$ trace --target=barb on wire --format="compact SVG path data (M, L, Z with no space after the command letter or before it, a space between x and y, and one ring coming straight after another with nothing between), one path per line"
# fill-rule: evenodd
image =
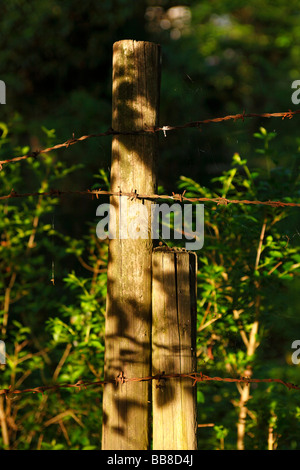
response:
M201 372L197 373L193 372L184 374L185 373L179 373L165 374L165 373L142 377L137 377L129 378L125 377L122 370L114 379L109 380L89 381L79 380L75 383L56 384L52 385L40 386L33 388L29 388L21 390L9 388L7 389L0 389L0 395L3 395L7 398L13 395L20 395L30 393L44 393L50 391L57 391L61 389L77 389L80 391L89 387L104 386L108 384L122 385L126 383L135 382L149 382L155 380L159 383L163 378L164 382L168 379L180 379L184 378L193 380L193 387L199 382L215 382L238 383L243 383L247 384L256 383L277 383L283 385L289 389L300 390L300 386L295 384L278 379L269 378L267 379L260 379L245 377L235 378L227 377L223 378L219 377L213 377L205 375Z
M277 201L242 200L230 199L222 197L209 198L205 197L189 197L185 196L185 191L181 194L172 193L172 195L144 194L139 194L134 190L127 192L117 191L117 192L102 190L69 190L65 191L61 190L51 189L46 192L18 193L13 190L7 195L0 196L0 200L7 200L13 198L35 197L39 196L58 197L65 195L72 195L91 196L92 198L102 196L111 196L126 197L132 200L157 200L161 199L164 200L175 200L181 202L213 202L218 205L239 204L261 205L273 207L300 207L300 203Z
M188 128L199 128L203 125L213 123L217 123L232 120L235 122L239 120L243 121L247 118L265 118L278 117L292 119L294 115L299 114L300 110L296 110L294 111L290 110L287 112L263 113L245 113L245 112L238 114L190 122L181 125L169 126L171 125L166 125L159 127L147 127L134 131L120 131L109 128L104 132L98 133L94 133L75 138L73 133L72 138L60 144L54 145L56 146L36 150L25 155L3 160L0 161L0 172L2 169L4 164L15 163L32 157L36 158L38 155L48 153L51 151L63 148L67 148L75 144L92 138L109 136L128 135L146 135L162 132L166 138L166 133L170 131Z

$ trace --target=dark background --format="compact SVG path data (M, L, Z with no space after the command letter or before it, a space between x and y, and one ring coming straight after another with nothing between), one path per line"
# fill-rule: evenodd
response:
M41 123L48 128L56 129L57 143L72 137L108 129L111 122L111 67L113 42L122 39L147 40L160 43L163 49L160 124L178 124L190 121L243 112L274 112L297 108L291 101L291 82L299 78L298 66L300 54L299 38L299 2L253 0L245 4L239 1L199 1L183 2L139 0L133 3L127 0L91 1L64 1L34 0L30 2L12 0L2 5L0 45L1 49L0 77L7 84L7 105L1 107L1 120L7 120L18 114L22 117L24 145L30 142L33 150L37 147L41 136ZM251 165L259 164L259 159L253 154L254 144L253 133L262 123L269 131L274 130L280 134L277 150L280 161L285 162L297 135L298 121L296 117L292 122L283 122L279 119L265 120L251 119L246 122L229 123L204 126L202 131L188 130L168 134L167 140L162 135L159 165L159 182L173 191L179 175L192 176L202 184L227 167L235 150L251 159ZM88 169L74 184L83 188L90 187L92 174L102 167L107 168L110 164L110 138L88 142L62 151L60 157L72 162L85 161Z

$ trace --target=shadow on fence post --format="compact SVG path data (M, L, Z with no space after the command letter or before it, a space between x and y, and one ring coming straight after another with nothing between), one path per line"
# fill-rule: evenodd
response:
M122 238L119 231L120 225L119 210L122 199L122 218L129 222L131 208L137 210L142 205L150 211L151 202L127 197L111 196L110 203L114 206L116 215L115 221L110 220L110 228L117 238L109 240L109 251L105 339L105 380L111 380L122 374L127 378L149 376L151 365L150 354L152 282L151 270L152 260L151 220L147 221L146 231L147 239ZM115 131L130 132L158 125L160 78L160 46L152 43L129 40L122 40L113 45L113 106L112 126ZM149 448L149 400L151 387L147 381L105 385L103 397L103 421L102 450L145 450ZM153 194L156 190L156 162L158 150L158 134L150 132L145 135L119 135L112 138L111 191L134 192L145 194Z
M173 251L162 248L156 248L153 253L153 285L152 302L153 306L152 321L152 375L161 374L182 374L196 372L196 286L197 258L195 253ZM163 379L153 381L153 450L197 450L197 415L196 388L190 378Z

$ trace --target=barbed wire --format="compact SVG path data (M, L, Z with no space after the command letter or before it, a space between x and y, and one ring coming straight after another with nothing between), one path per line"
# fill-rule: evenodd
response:
M0 170L2 170L4 164L14 163L31 158L36 158L38 155L48 153L51 151L63 148L67 148L72 145L92 138L109 136L132 135L147 135L159 132L163 132L165 137L169 131L190 128L199 128L203 125L213 123L218 123L233 120L234 122L248 118L265 118L278 117L292 119L295 114L300 114L300 110L296 110L294 111L290 110L287 112L261 113L245 113L245 112L233 115L228 115L221 117L207 119L185 123L186 124L172 126L170 125L147 127L134 131L120 131L109 128L104 132L98 133L94 133L75 138L74 133L72 138L62 143L43 149L32 151L25 155L3 160L0 161Z
M172 195L144 194L140 194L136 191L126 192L119 191L95 190L63 190L51 189L48 191L42 192L22 193L18 193L13 190L7 195L0 196L0 200L7 200L13 198L19 198L43 196L52 197L60 197L66 195L77 195L88 196L99 199L99 196L122 196L132 200L169 200L183 202L213 202L218 205L239 204L261 205L273 207L300 207L300 203L277 201L242 200L232 199L221 197L210 198L206 197L189 197L185 196L186 190L181 194L172 192Z
M50 391L56 391L62 389L76 389L80 391L89 387L104 386L110 384L118 385L133 382L149 382L154 380L158 380L157 388L163 388L165 385L161 383L169 379L191 379L193 382L193 386L201 382L215 382L238 383L243 383L248 385L252 383L276 383L281 384L291 390L291 389L300 390L300 386L295 384L278 379L269 378L267 379L260 379L245 377L234 378L228 377L224 378L205 375L201 372L197 373L194 372L185 374L181 373L165 374L165 373L142 377L137 377L129 378L125 377L123 372L120 372L114 379L93 381L79 380L75 383L70 383L50 385L40 386L21 390L9 388L7 389L0 389L0 395L3 395L7 398L12 395L17 395L31 393L44 393Z
M0 394L7 398L13 395L23 395L29 393L42 393L67 389L76 389L80 391L89 387L103 386L110 384L121 385L125 383L158 381L157 387L163 387L163 381L170 379L179 379L184 378L192 380L194 387L197 383L210 382L243 383L248 385L252 383L276 383L281 384L289 389L300 390L300 386L280 379L260 379L245 377L234 378L228 377L211 377L202 373L174 374L160 374L143 377L127 378L121 371L116 378L109 380L101 380L95 381L79 380L75 383L45 385L21 390L10 387L6 389L0 389ZM62 148L67 148L79 142L98 137L129 135L149 135L162 131L165 137L169 131L190 128L198 128L206 124L223 122L231 120L236 121L248 118L265 118L278 117L291 119L295 114L300 114L300 110L292 111L287 112L267 113L244 113L191 122L175 126L149 127L135 131L125 132L118 131L111 128L104 132L85 135L77 138L73 137L65 142L44 149L36 150L25 155L3 160L0 161L0 171L7 164L14 163L31 158L36 158L40 155ZM150 195L137 193L137 191L125 192L120 191L116 192L97 189L99 190L65 191L51 189L48 191L19 194L13 190L7 195L0 196L0 200L7 200L13 198L19 198L41 196L60 197L64 195L76 195L89 196L97 199L101 196L123 196L135 200L170 200L182 202L213 202L218 205L241 204L261 205L275 207L300 207L300 203L276 201L242 200L230 199L223 197L210 198L206 197L185 197L186 190L182 194L162 195L154 194Z

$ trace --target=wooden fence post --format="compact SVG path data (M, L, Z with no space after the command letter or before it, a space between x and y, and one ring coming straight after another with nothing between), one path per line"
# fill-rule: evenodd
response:
M121 219L129 222L132 215L131 209L147 208L150 213L150 201L130 200L125 197L113 196L109 203L114 206L116 214L115 224L110 218L110 229L116 233L116 238L109 241L109 252L105 340L105 379L111 380L122 374L127 378L151 375L150 347L151 328L152 246L150 224L150 218L146 223L147 239L124 239L119 236L120 221L119 216L120 203L122 206ZM129 40L122 40L113 45L113 105L112 126L115 131L129 132L152 126L158 126L160 79L160 46L152 43ZM103 407L102 450L144 450L149 448L149 393L151 385L146 382L130 382L116 385L108 385L104 386ZM150 133L146 135L126 135L114 136L112 144L111 190L149 194L154 194L156 190L156 175L155 166L158 149L158 139L157 134ZM146 227L135 227L135 230L143 231Z
M197 258L194 252L186 252L170 251L163 248L155 248L153 255L153 284L152 353L152 374L171 374L196 372L196 284ZM153 450L197 450L197 417L196 388L190 378L170 379L153 380Z

